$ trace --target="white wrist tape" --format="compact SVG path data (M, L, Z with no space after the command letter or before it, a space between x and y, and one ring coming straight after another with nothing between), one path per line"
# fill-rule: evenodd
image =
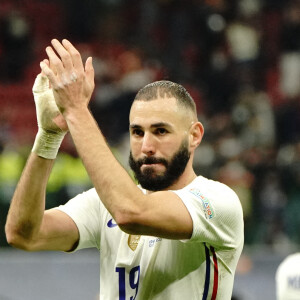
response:
M62 141L66 133L66 132L62 130L54 123L53 119L59 115L60 113L57 107L52 91L49 87L49 83L48 78L39 74L36 78L35 82L33 86L33 91L34 99L36 107L37 121L39 129L37 134L35 140L32 150L35 153L39 156L49 159L55 159Z
M55 159L57 155L59 149L65 135L65 132L55 132L47 131L40 127L36 136L34 144L32 150L32 152L36 153L39 156L49 159Z

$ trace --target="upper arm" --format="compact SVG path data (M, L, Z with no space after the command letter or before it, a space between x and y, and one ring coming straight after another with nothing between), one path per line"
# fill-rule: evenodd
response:
M33 240L29 249L27 249L31 251L46 250L71 251L75 247L79 240L79 234L78 229L72 218L65 213L59 210L55 209L51 209L45 211L41 226L39 233L34 240Z
M140 201L140 207L136 212L130 213L130 217L122 223L122 217L120 217L121 222L118 222L121 229L128 233L154 236L172 239L188 239L192 236L193 228L193 222L190 213L179 196L173 192L169 191L162 191L160 192L156 192L148 195L144 195L143 201Z
M243 242L243 215L241 206L238 198L234 192L225 187L216 185L214 189L201 189L193 188L186 190L157 192L149 195L144 195L141 201L136 201L139 205L138 209L130 210L130 215L124 223L119 224L120 228L129 233L155 236L165 238L182 240L191 238L214 245L232 248L236 247Z

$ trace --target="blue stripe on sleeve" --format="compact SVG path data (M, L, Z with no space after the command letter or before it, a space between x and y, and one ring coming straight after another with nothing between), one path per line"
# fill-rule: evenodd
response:
M206 273L205 277L204 290L202 300L207 300L209 288L210 278L210 259L209 250L206 245L207 244L204 244L205 248L206 260Z

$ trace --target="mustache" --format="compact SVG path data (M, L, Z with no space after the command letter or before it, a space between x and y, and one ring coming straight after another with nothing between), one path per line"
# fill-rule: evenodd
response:
M158 163L162 164L167 167L168 165L168 163L166 159L153 157L147 157L137 160L138 167L140 167L144 164L160 164Z

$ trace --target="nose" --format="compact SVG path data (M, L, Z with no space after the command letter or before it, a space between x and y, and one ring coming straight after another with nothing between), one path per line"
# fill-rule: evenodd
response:
M145 131L143 138L141 151L148 156L150 156L154 155L156 150L155 143L155 138L150 134L152 133L146 133Z

